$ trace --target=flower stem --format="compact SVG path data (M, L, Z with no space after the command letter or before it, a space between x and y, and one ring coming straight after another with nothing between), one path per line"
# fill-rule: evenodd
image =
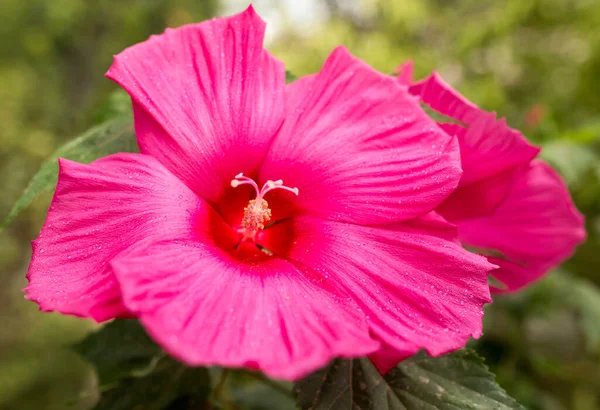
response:
M213 401L214 400L218 399L221 395L223 389L227 380L228 375L229 376L230 372L228 368L223 368L223 371L222 371L216 386L212 394Z

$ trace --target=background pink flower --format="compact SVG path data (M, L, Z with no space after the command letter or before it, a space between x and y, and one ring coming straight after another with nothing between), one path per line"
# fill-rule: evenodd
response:
M497 120L494 113L485 112L459 94L441 79L437 73L416 83L412 83L412 62L399 66L399 82L408 85L411 93L420 97L421 101L439 113L448 117L448 121L439 124L449 135L456 135L460 144L463 173L458 189L436 210L458 226L460 239L466 246L488 257L491 262L501 267L491 274L506 286L505 290L517 290L534 281L570 257L578 245L585 240L584 218L574 206L569 193L561 177L546 164L539 160L533 160L540 150L528 143L521 133L507 126L504 119Z
M190 365L242 366L262 370L271 376L294 379L322 366L334 357L367 355L384 346L406 357L424 347L434 356L464 346L469 337L481 335L482 304L490 301L486 275L493 265L461 248L455 228L433 212L457 186L461 175L457 138L444 133L420 108L417 100L392 77L381 75L340 47L333 52L319 73L285 86L284 66L261 47L265 25L252 8L238 15L171 30L119 53L107 75L131 94L140 154L116 154L86 165L61 160L58 186L45 225L35 244L26 295L42 308L101 320L134 315L168 352Z

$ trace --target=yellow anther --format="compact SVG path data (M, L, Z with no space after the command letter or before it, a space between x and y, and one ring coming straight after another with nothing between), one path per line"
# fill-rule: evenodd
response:
M269 222L271 217L271 211L268 206L268 202L263 199L258 200L250 200L248 206L244 208L244 215L242 221L242 227L250 231L256 232L256 231L264 229L265 224Z

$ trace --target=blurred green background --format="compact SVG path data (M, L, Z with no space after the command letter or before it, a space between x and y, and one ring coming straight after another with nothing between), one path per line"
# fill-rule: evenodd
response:
M484 337L474 344L511 395L530 409L567 410L598 410L600 405L600 210L600 1L591 0L332 0L267 0L253 2L269 25L267 46L296 76L316 71L333 47L341 43L376 68L391 73L398 64L412 57L419 78L436 68L446 80L479 105L507 117L510 124L544 147L544 157L565 176L579 209L586 215L589 239L561 269L520 294L500 297L486 309ZM66 141L93 125L101 117L108 94L117 87L103 77L115 53L164 29L242 10L248 2L236 0L0 0L0 216L5 216L43 160ZM63 347L81 338L94 324L84 320L42 313L22 296L30 249L29 241L38 235L51 196L42 196L0 235L0 409L83 409L95 399L94 378L89 366Z

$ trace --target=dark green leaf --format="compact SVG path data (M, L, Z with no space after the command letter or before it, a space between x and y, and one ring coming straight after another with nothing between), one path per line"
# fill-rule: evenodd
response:
M251 384L239 388L231 392L231 401L240 407L246 410L269 410L273 409L282 410L294 410L297 408L292 396L285 395L281 391L273 389L272 387L262 384Z
M298 77L292 73L286 70L285 74L286 76L286 83L288 83L288 84L296 80L297 80Z
M206 369L186 367L164 354L160 347L151 340L137 320L118 319L109 323L73 347L77 351L93 364L96 369L102 394L96 410L129 410L133 409L156 410L202 409L210 390L210 378Z
M117 119L110 120L92 128L82 135L57 150L50 158L43 162L41 168L34 176L20 198L16 202L8 215L0 225L0 232L42 192L51 192L55 187L57 179L58 167L57 157L64 158L84 163L88 163L98 158L117 152L134 152L138 151L131 119L127 117L122 117Z
M223 396L227 397L230 403L238 408L246 410L269 410L273 409L282 410L295 410L297 407L292 392L293 383L283 381L273 380L260 373L241 371L235 371L230 376L223 392Z
M489 372L482 359L470 350L464 350L436 358L429 357L425 354L419 354L403 362L384 376L379 373L369 359L337 360L324 369L309 376L298 383L295 388L298 403L301 409L306 410L336 409L343 410L449 410L486 409L506 410L523 408L505 393L496 383L493 374Z
M95 366L101 386L109 385L126 376L141 376L151 373L159 360L165 355L162 351L148 336L137 320L117 319L104 326L97 331L89 335L73 348Z
M163 357L154 370L144 377L129 377L121 379L115 386L104 391L95 409L100 410L193 410L207 408L206 401L210 391L210 382L208 372L205 368L188 368L168 357Z

